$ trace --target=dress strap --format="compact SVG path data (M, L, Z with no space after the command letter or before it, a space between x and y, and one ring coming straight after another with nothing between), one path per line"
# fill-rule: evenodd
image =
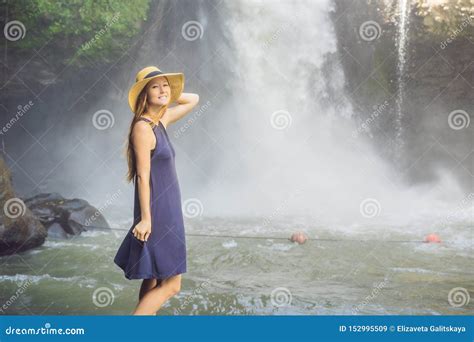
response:
M156 125L153 121L149 119L144 117L140 117L137 121L141 121L142 120L148 122L153 129Z

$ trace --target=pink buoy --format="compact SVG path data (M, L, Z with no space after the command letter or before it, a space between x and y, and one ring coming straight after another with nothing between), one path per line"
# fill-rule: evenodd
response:
M301 232L296 232L291 235L290 241L292 242L296 242L299 244L304 244L308 239L307 235L305 233Z
M441 239L440 239L439 235L435 234L436 233L431 233L426 236L424 242L427 243L441 243Z

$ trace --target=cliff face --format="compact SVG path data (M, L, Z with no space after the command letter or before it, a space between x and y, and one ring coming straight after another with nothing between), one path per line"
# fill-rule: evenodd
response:
M0 250L0 256L22 252L43 244L47 235L47 231L38 218L28 209L23 200L15 196L11 183L11 174L3 159L0 156Z
M466 0L450 2L438 1L432 7L428 1L407 1L411 5L407 19L405 64L403 75L399 75L400 54L398 50L401 19L398 6L403 1L384 1L350 2L337 0L334 21L338 37L339 49L346 76L346 88L356 108L360 136L373 140L381 155L393 159L398 168L407 176L407 180L413 182L433 180L439 176L438 171L445 170L459 180L468 193L472 191L474 170L473 165L473 130L472 117L474 102L474 29L474 7ZM396 140L397 98L399 92L400 76L403 81L403 97L401 113L401 146ZM374 36L364 37L363 25L371 22ZM401 153L401 158L395 159L397 148Z

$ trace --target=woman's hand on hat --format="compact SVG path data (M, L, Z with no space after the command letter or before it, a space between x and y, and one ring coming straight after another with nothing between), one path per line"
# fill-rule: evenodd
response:
M173 107L169 107L166 112L164 116L164 120L169 124L177 121L191 111L199 102L199 95L192 93L181 93L180 97L176 101L177 105Z

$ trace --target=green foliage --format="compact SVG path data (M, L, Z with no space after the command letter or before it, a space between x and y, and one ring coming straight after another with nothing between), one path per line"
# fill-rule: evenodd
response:
M39 50L43 47L53 55L61 55L65 64L72 63L79 66L87 63L87 57L95 63L107 63L121 55L129 45L133 37L138 34L143 21L147 19L150 4L150 0L69 0L65 1L41 0L17 0L9 2L9 20L20 20L26 28L26 34L24 38L15 42L14 48Z
M416 10L416 14L423 17L423 23L426 30L441 38L450 36L454 34L459 37L466 36L472 37L473 33L474 19L474 2L470 0L456 0L446 1L447 0L431 5L425 1L418 1Z

